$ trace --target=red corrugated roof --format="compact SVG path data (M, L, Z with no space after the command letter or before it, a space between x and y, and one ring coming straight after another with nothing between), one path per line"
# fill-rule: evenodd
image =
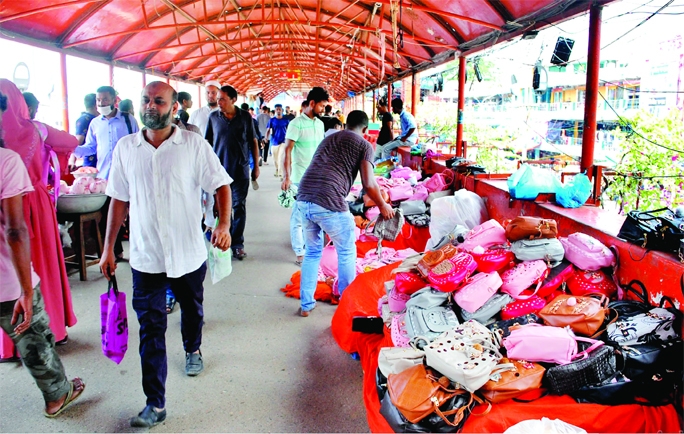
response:
M473 52L521 34L524 30L543 27L587 10L592 2L588 0L365 0L25 0L0 1L0 29L30 42L50 44L68 53L94 56L119 64L129 65L186 80L203 81L215 79L231 84L243 93L263 88L266 100L294 86L324 86L338 99L346 97L348 91L358 91L443 61L461 53ZM301 71L301 82L293 82L281 77L282 72Z

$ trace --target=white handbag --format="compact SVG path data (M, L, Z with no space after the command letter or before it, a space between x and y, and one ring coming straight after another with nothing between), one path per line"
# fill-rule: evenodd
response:
M462 388L470 392L474 392L479 389L488 381L492 371L502 358L491 331L476 321L470 320L442 334L431 343L423 348L425 352L427 365L440 372Z
M378 357L378 366L382 374L387 377L391 374L397 374L413 366L423 363L424 356L424 352L410 347L409 348L393 347L384 347L380 349Z

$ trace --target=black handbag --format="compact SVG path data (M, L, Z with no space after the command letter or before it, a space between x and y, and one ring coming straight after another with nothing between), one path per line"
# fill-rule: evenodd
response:
M663 208L651 211L630 211L627 216L618 234L618 237L647 249L674 253L678 253L681 241L684 240L683 219L676 217L673 211L667 208Z
M365 217L364 205L363 200L360 199L355 202L347 202L349 205L349 209L352 215L359 216Z
M589 352L587 357L564 365L553 366L547 369L545 378L549 391L553 394L560 395L569 394L590 385L599 384L612 376L617 372L616 349L609 345L601 345L601 346ZM589 344L584 342L578 342L578 346L583 352L590 348Z

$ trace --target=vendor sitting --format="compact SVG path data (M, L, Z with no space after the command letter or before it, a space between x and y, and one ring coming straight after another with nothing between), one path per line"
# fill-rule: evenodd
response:
M418 134L415 119L412 114L406 112L403 108L403 101L399 98L395 98L391 103L393 113L400 115L401 135L400 137L381 146L379 144L376 148L374 156L375 160L390 158L392 151L402 146L412 146L416 144L418 139Z

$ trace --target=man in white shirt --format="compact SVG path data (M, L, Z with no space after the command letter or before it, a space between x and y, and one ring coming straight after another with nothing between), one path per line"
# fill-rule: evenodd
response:
M210 113L219 109L218 104L218 92L221 87L221 83L215 80L210 80L205 85L205 94L207 101L207 106L202 107L190 114L189 123L198 127L203 137L205 133Z
M203 321L203 282L205 277L207 253L201 228L202 209L199 198L201 189L210 192L216 191L220 222L212 232L211 244L225 251L230 247L231 179L208 143L199 135L179 128L171 123L177 112L177 92L164 82L152 82L143 91L140 113L145 128L137 134L126 137L119 142L113 155L112 168L106 192L112 198L103 256L99 264L107 279L117 268L112 244L130 206L130 261L133 277L133 292L132 303L140 325L140 348L143 390L147 397L147 406L129 422L135 427L151 427L165 420L165 384L167 373L165 333L167 325L166 288L171 288L181 308L181 330L186 356L186 375L196 376L204 369L200 350Z

